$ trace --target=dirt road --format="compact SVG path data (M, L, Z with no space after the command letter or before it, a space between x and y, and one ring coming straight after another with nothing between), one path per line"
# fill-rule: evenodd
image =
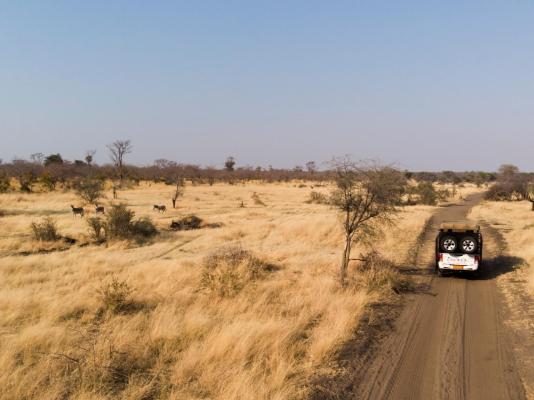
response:
M498 233L488 227L483 230L485 241L484 255L488 269L477 279L461 276L436 277L433 272L434 240L439 225L442 221L464 219L472 206L481 200L481 195L474 195L459 204L441 208L432 219L431 225L424 237L414 272L422 290L408 296L407 302L387 333L375 344L371 338L365 346L376 347L370 350L364 347L363 361L358 365L353 365L353 378L344 378L342 395L327 395L323 392L324 398L393 399L525 399L525 393L516 368L503 319L506 311L494 278L510 269L503 257L499 257L503 242Z

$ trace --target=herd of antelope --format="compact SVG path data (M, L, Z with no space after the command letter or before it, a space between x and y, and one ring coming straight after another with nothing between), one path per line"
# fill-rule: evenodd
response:
M74 217L78 216L83 217L85 216L85 209L82 207L75 207L71 204L72 213ZM153 211L157 211L161 213L165 213L166 211L166 206L164 205L153 205ZM104 206L100 206L96 205L95 208L95 214L105 214L105 210Z
M85 209L82 207L74 207L72 204L71 206L72 212L74 217L78 215L81 217L84 217L85 213ZM104 206L97 206L99 205L95 206L95 214L105 214L105 210Z

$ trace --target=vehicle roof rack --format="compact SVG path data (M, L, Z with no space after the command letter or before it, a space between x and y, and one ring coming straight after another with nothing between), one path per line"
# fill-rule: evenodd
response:
M444 222L440 224L440 231L457 232L480 232L480 225L469 222Z

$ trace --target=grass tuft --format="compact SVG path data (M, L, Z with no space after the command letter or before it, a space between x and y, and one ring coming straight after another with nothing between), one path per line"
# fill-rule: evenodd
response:
M204 259L203 270L201 281L201 287L222 297L230 297L236 295L248 284L263 278L269 273L278 269L276 266L257 257L249 251L237 246L221 248Z
M31 227L33 234L34 239L40 241L56 241L60 239L55 221L49 217L45 217L40 223L32 222Z

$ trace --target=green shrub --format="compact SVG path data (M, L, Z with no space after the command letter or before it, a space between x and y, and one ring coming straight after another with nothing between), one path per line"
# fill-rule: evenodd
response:
M265 277L267 273L277 270L276 266L257 257L248 251L239 247L227 247L218 250L206 258L203 263L203 269L200 287L222 297L229 297L237 294L249 283L256 281Z
M35 240L44 241L54 241L59 240L60 236L57 231L56 222L51 218L46 216L41 223L32 222L31 228L33 232L33 236Z

